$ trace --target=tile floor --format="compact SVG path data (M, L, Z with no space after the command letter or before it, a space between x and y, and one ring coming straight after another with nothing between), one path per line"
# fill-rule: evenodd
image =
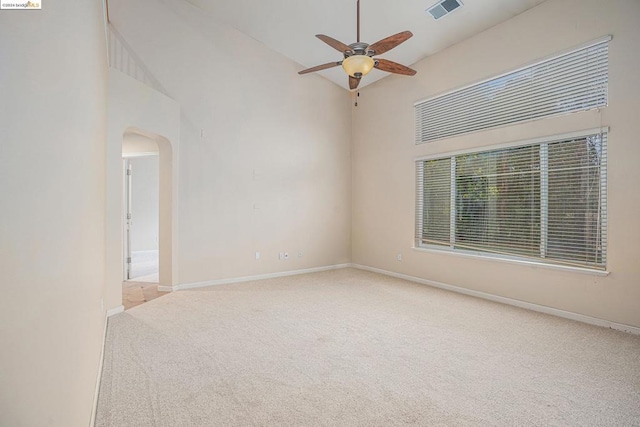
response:
M126 281L122 283L123 295L123 303L125 310L135 307L144 303L160 297L167 294L164 292L158 292L158 283L153 283L130 281Z

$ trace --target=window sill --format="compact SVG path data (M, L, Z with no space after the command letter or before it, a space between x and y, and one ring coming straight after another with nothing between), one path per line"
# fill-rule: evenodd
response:
M609 275L610 271L600 270L546 263L522 259L514 257L500 256L471 251L455 250L437 247L413 247L412 249L419 252L424 252L451 255L465 258L480 259L492 261L504 262L514 264L564 271L605 277Z

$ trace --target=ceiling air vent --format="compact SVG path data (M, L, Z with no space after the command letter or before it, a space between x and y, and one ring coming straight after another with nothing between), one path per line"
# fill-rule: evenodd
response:
M427 11L436 20L437 20L445 16L461 6L462 6L462 2L459 0L443 0L430 7Z

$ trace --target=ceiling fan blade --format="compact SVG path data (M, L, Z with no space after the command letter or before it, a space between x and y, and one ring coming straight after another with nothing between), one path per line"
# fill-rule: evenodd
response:
M384 53L390 50L412 37L414 35L409 31L404 31L388 37L377 42L369 46L369 50L375 51L375 55L379 55Z
M351 48L347 45L343 43L328 36L321 34L317 34L316 37L335 49L343 53L346 52L350 52Z
M361 79L356 78L351 76L349 76L349 86L352 90L357 88Z
M376 63L374 67L380 70L392 73L405 75L412 76L416 74L416 71L410 68L395 62L383 59L376 59Z
M338 62L332 62L320 65L300 71L300 72L297 73L301 75L305 74L323 70L331 68L338 66L342 64L342 60Z

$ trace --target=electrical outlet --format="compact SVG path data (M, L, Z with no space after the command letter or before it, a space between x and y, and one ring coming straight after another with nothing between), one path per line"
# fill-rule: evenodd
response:
M402 261L402 253L398 253L397 256L397 261Z
M256 251L255 254L255 259L258 260L260 259L261 255L259 251Z
M285 252L284 255L284 259L288 259L289 257L289 256L288 252Z
M284 257L284 253L280 252L282 253L279 253L279 260L281 260L285 259Z

